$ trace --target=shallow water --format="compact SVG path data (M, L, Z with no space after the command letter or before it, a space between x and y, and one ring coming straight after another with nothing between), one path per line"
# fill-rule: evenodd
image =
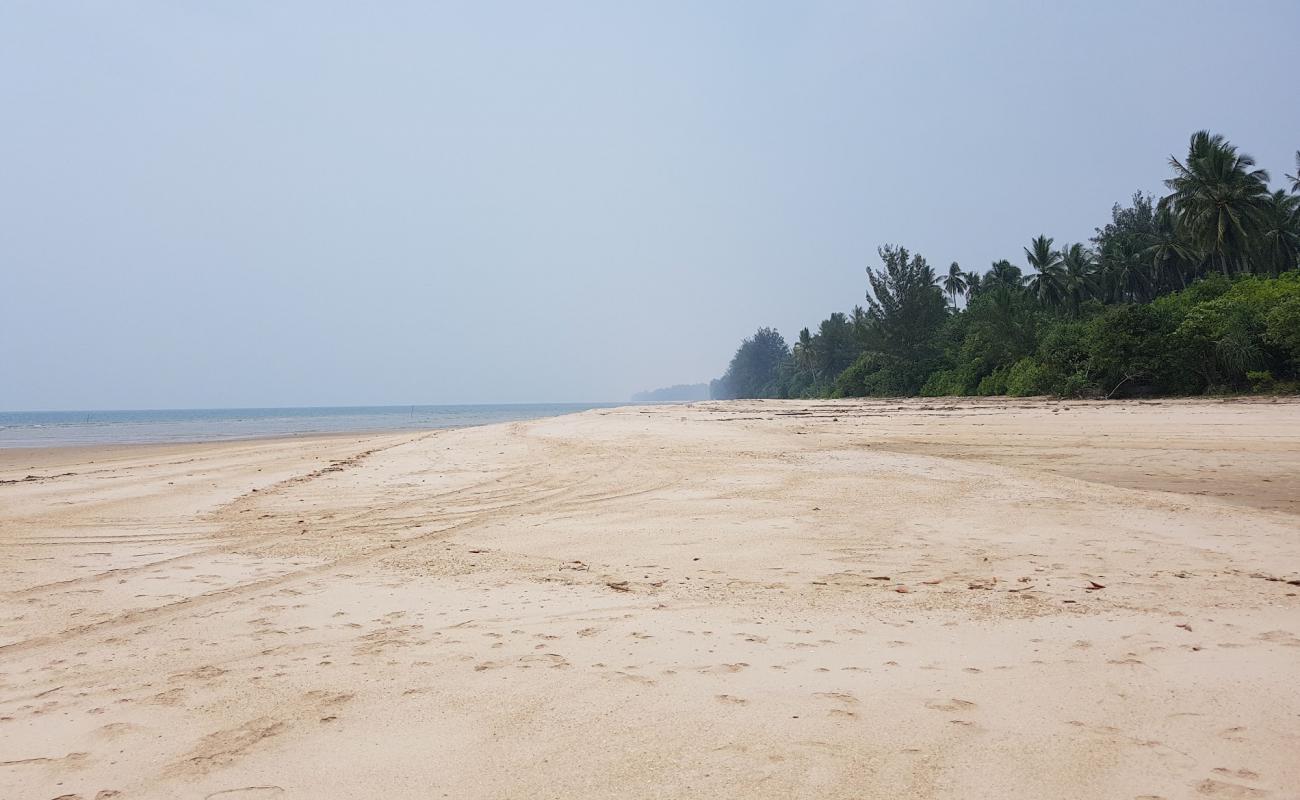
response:
M540 418L621 404L566 404L524 404L212 409L22 412L0 412L0 447L34 447L127 443L156 443L212 441L273 436L429 429L469 426Z

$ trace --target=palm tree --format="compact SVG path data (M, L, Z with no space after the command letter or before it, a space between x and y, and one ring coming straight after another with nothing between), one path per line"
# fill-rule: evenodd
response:
M993 263L990 269L983 277L981 291L991 290L999 286L1007 288L1020 288L1022 281L1022 273L1020 269L1004 259Z
M866 347L870 336L870 318L866 310L860 305L855 305L850 316L853 337L859 351Z
M954 312L957 308L957 303L956 298L958 294L964 294L967 288L967 283L958 263L954 261L950 265L947 276L943 282L943 288L950 295Z
M1296 174L1292 175L1286 175L1286 177L1292 181L1291 192L1296 193L1300 193L1300 150L1297 150L1295 155L1296 167Z
M1023 248L1029 264L1038 271L1024 281L1030 293L1045 307L1052 308L1059 306L1063 298L1063 285L1064 275L1060 252L1052 249L1054 239L1041 235L1031 241L1031 247Z
M1141 252L1131 240L1115 243L1101 254L1098 271L1098 280L1103 301L1108 303L1125 302L1141 302L1146 295L1150 286L1148 265Z
M1169 162L1176 175L1164 182L1172 193L1161 200L1160 207L1171 207L1178 223L1201 252L1214 261L1225 274L1248 266L1247 255L1252 234L1257 231L1267 195L1268 172L1253 168L1256 162L1250 156L1240 153L1220 135L1212 135L1207 131L1198 131L1191 138L1185 163L1171 156Z
M1177 288L1186 288L1189 273L1194 274L1197 264L1200 259L1199 255L1177 226L1175 219L1169 207L1163 207L1157 210L1154 219L1154 230L1149 239L1149 243L1143 254L1151 259L1153 281L1162 284L1168 289L1174 289L1174 282L1170 276L1177 276Z
M1092 254L1080 242L1064 246L1061 252L1062 275L1061 286L1063 299L1072 316L1077 317L1083 302L1094 295L1095 289L1093 270L1094 266Z
M801 370L811 373L815 373L816 361L815 346L809 328L805 327L800 331L798 340L793 347L792 353L796 366Z
M935 271L922 256L918 254L914 256L914 260L919 266L919 270L918 275L923 283L937 288L939 284L939 280Z
M975 272L968 272L963 274L966 285L966 298L968 303L981 293L982 289L982 274Z
M1289 195L1281 189L1269 196L1261 221L1260 238L1260 259L1274 274L1296 268L1300 257L1300 195Z

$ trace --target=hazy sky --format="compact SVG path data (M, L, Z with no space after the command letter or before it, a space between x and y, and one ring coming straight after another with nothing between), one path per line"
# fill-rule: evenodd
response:
M1198 127L1222 133L1271 171L1278 186L1300 144L1300 2L928 3L633 3L22 2L0 2L0 410L618 400L639 389L718 376L741 338L763 324L787 334L861 302L878 244L900 242L937 264L984 269L997 257L1023 262L1021 247L1040 231L1064 241L1085 239L1134 190L1159 191L1168 159Z

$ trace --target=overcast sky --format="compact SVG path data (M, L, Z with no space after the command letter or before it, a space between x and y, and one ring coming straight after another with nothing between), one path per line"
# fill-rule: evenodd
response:
M1085 239L1134 190L1160 191L1167 161L1198 127L1223 133L1281 180L1300 145L1300 2L1279 2L860 3L593 3L61 2L0 3L0 410L619 400L639 389L718 376L741 338L768 324L787 335L861 302L877 245L900 242L944 269L951 260L981 270L998 257L1023 263L1022 246L1041 231L1061 242Z

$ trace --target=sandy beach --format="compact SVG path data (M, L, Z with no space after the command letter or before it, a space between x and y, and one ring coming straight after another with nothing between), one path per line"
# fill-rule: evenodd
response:
M529 422L433 432L177 445L0 451L0 798L882 798L1300 798L1300 401L1087 402L989 401L758 401L605 409Z

